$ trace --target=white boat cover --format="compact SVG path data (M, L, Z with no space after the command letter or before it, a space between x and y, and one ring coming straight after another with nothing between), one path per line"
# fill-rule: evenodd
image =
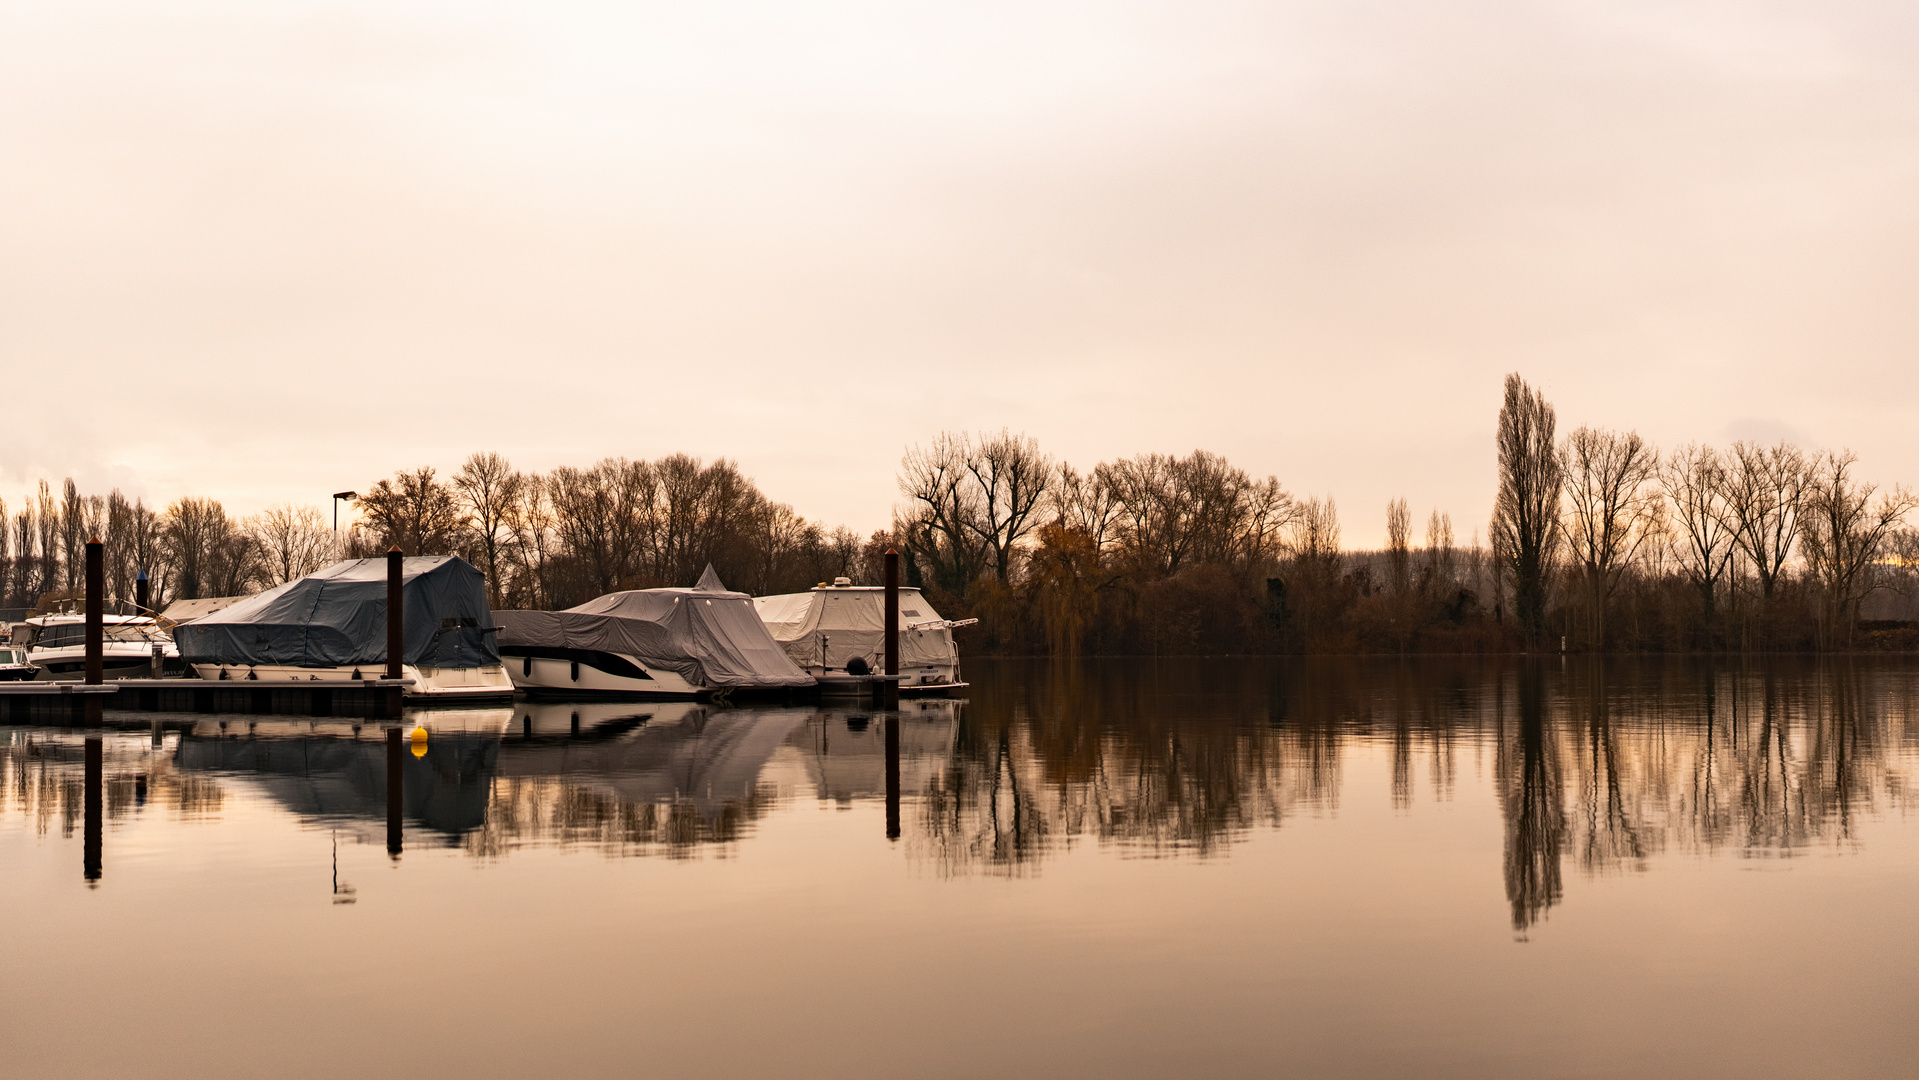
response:
M188 663L329 667L383 664L386 659L387 563L385 557L340 562L308 576L245 599L178 627L172 632L181 656ZM403 560L404 663L422 667L469 668L499 665L483 575L464 560L451 556L415 556Z
M502 649L516 646L588 650L629 655L649 667L675 671L694 686L752 688L813 686L815 680L800 669L771 637L746 594L727 590L709 565L698 586L614 592L561 612L496 611Z
M807 592L761 597L754 604L775 641L799 664L823 664L827 669L843 669L850 658L861 657L876 671L883 665L885 597L882 587L820 587ZM899 589L900 662L903 669L954 664L956 656L950 628L916 588Z
M167 626L183 625L224 609L246 598L245 596L235 596L173 601L159 616L162 625Z

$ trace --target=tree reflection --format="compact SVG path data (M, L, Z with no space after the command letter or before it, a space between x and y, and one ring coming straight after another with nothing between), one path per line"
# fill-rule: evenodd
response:
M1336 810L1351 762L1377 752L1383 759L1386 800L1402 813L1452 796L1460 747L1488 747L1504 829L1504 877L1513 926L1523 934L1563 899L1565 861L1586 876L1643 872L1661 853L1730 851L1742 857L1788 857L1811 844L1850 844L1859 818L1901 801L1912 756L1914 671L1895 662L1784 660L1732 671L1702 661L1328 661L1090 661L1071 665L975 664L977 694L964 710L951 758L930 776L919 794L918 854L948 873L1031 874L1051 853L1084 841L1125 847L1136 854L1205 857L1226 849L1259 827L1281 827L1295 814Z
M1505 885L1515 929L1524 931L1561 899L1560 860L1565 841L1566 823L1563 811L1558 747L1547 731L1544 678L1537 662L1527 664L1517 673L1517 722L1509 722L1502 709L1498 714L1498 746L1495 770L1499 780L1499 796L1506 827L1504 854Z

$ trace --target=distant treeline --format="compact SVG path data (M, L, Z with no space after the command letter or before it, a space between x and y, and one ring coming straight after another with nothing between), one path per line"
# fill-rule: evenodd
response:
M1496 437L1500 480L1487 543L1458 544L1449 515L1433 511L1419 546L1407 501L1395 498L1385 509L1388 543L1380 552L1343 551L1333 499L1295 499L1273 478L1258 479L1205 451L1181 458L1152 454L1100 464L1087 474L1051 460L1027 436L943 436L905 455L899 483L908 503L893 528L942 610L981 618L985 646L998 652L1128 654L1300 652L1678 651L1915 648L1919 633L1907 620L1861 618L1869 598L1906 611L1919 591L1919 537L1904 522L1917 500L1901 487L1885 492L1859 479L1853 454L1735 442L1727 452L1691 444L1662 455L1634 433L1582 428L1559 440L1551 404L1516 375L1508 377Z
M829 531L768 498L728 460L708 465L680 454L652 462L610 458L586 469L562 467L545 474L517 472L497 453L474 453L450 478L426 466L379 480L354 500L359 519L338 533L315 506L277 505L246 519L234 519L217 501L186 497L157 512L116 492L103 497L82 495L70 479L58 496L44 480L26 506L10 514L0 501L0 518L9 525L0 541L0 593L10 606L39 608L80 593L86 538L103 538L108 594L130 601L138 572L147 570L154 608L175 600L248 593L302 576L339 559L378 555L394 545L411 554L459 554L487 573L494 607L561 608L619 589L692 584L710 562L730 586L757 593L793 591L842 575L868 577L883 553L844 528Z
M236 521L214 500L185 498L158 512L118 494L83 496L69 479L57 495L47 483L14 514L0 504L0 594L17 607L76 594L85 538L105 538L109 593L130 598L138 569L150 573L154 604L268 588L341 558L374 555L394 545L412 554L460 554L486 572L495 607L562 608L613 590L691 584L710 562L731 587L759 594L793 591L841 576L876 584L887 547L902 551L906 578L949 617L982 620L963 640L971 653L1073 655L1403 652L1792 650L1919 647L1919 630L1898 619L1862 620L1869 600L1903 613L1919 593L1919 538L1904 522L1916 500L1902 488L1882 492L1857 477L1853 454L1735 443L1726 452L1691 444L1662 455L1634 433L1582 428L1560 440L1553 407L1516 375L1508 377L1495 440L1500 480L1486 542L1458 543L1449 515L1433 510L1419 545L1406 499L1385 507L1388 545L1380 551L1343 550L1334 500L1294 497L1273 477L1257 478L1213 453L1144 454L1078 471L1020 433L944 434L905 453L897 479L903 499L888 529L865 536L813 522L767 496L729 460L608 458L590 467L520 473L497 453L473 453L451 477L424 466L378 481L356 498L357 522L335 534L318 508L282 505Z

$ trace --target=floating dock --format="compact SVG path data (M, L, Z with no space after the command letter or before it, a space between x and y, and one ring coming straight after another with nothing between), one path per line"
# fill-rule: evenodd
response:
M89 701L97 701L102 709L212 713L284 714L314 716L398 717L411 679L369 679L352 682L304 683L222 682L190 678L113 680L93 685L75 682L28 681L0 683L0 721L45 722L84 718Z

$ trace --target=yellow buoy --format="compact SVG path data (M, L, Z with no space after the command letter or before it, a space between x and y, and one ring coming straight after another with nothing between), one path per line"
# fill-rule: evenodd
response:
M428 731L423 727L416 727L411 733L410 737L412 745L411 752L417 758L423 758L427 752Z

